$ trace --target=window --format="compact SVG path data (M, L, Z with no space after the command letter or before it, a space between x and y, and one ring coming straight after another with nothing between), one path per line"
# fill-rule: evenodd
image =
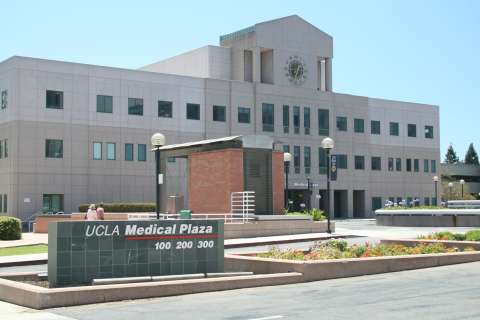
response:
M264 103L262 105L262 122L263 128L262 128L264 132L274 132L274 104Z
M327 174L327 160L328 160L326 151L322 148L320 148L318 149L319 153L319 174Z
M382 198L380 197L372 197L372 211L374 211L382 208Z
M388 171L394 171L394 158L388 158Z
M355 156L354 159L355 165L355 169L358 170L364 170L365 168L365 161L364 156Z
M431 173L436 173L436 160L431 160Z
M102 158L102 143L98 142L94 142L93 145L93 160L101 160Z
M431 200L432 206L437 206L437 198L436 197L432 197L432 202Z
M416 125L414 124L408 124L407 128L408 130L408 137L416 137Z
M309 135L310 133L310 108L308 107L304 107L304 133L305 135Z
M338 131L347 131L347 118L345 117L337 117L336 120L336 126Z
M396 171L399 172L402 170L402 163L401 158L396 158Z
M3 143L0 139L0 159L4 158L3 157Z
M283 152L286 153L290 153L290 146L288 145L283 145Z
M101 95L97 95L97 112L104 113L113 113L113 97L111 96Z
M46 213L52 213L63 212L64 210L64 195L62 194L43 194L43 207L42 211Z
M300 146L294 146L294 154L293 156L295 173L297 174L300 173Z
M287 105L283 105L283 123L284 133L289 133L289 106Z
M348 167L347 155L336 155L337 167L337 169L347 169Z
M381 170L381 157L371 157L371 170L373 170L377 171Z
M407 172L411 172L412 170L412 163L411 159L406 159L406 170Z
M250 123L250 108L246 107L238 107L238 122L241 123Z
M427 173L429 172L429 160L426 160L425 158L424 163L424 172Z
M329 110L323 109L318 109L318 134L321 136L328 136L329 134Z
M1 90L1 109L5 109L7 108L8 100L8 94L7 90L3 90L2 92Z
M311 149L309 146L305 146L304 149L304 162L305 174L310 174L311 158Z
M390 122L390 135L393 136L399 136L399 123L395 122Z
M57 109L63 109L63 92L61 91L55 91L47 90L46 93L46 108Z
M107 143L107 160L116 160L116 144L114 143Z
M174 157L168 157L167 160L167 162L171 163L175 163L176 162L176 158Z
M128 114L131 115L136 115L143 116L143 99L137 98L128 98Z
M8 139L4 139L4 158L8 158Z
M167 118L172 118L173 114L172 107L172 102L170 101L160 101L159 99L158 104L158 117Z
M138 144L137 154L138 160L139 161L146 161L146 144Z
M7 194L4 194L3 197L3 212L6 213L8 212L8 202L7 198L8 200Z
M430 204L430 198L429 197L425 197L424 200L424 204L425 206L429 206Z
M425 126L425 138L432 139L433 139L433 126Z
M125 145L125 161L133 161L134 157L133 156L133 144L128 143L126 144Z
M47 139L45 145L45 156L48 158L63 158L63 140Z
M354 119L354 132L359 133L364 133L364 119Z
M224 122L226 121L226 108L225 106L213 105L213 113L212 118L213 116L213 121Z
M199 104L187 103L186 106L186 118L192 120L200 120L200 106Z
M414 172L419 172L419 159L414 159Z
M380 121L375 120L371 120L371 134L380 135L381 131L381 126Z
M294 132L295 134L299 134L300 120L300 107L298 106L293 106L293 118Z

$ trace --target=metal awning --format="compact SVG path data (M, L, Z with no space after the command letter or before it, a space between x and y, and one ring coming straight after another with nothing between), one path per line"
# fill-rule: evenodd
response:
M237 135L239 136L232 136L213 139L201 140L199 141L189 142L178 144L167 145L160 148L159 149L160 151L169 150L184 149L182 148L196 147L213 144L237 140L243 136Z

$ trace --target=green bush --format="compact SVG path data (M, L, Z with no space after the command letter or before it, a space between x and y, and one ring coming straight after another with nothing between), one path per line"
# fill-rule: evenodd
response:
M470 241L480 241L480 230L471 230L473 231L469 231L465 234L466 238L465 240Z
M123 213L140 212L155 212L155 207L156 209L155 203L103 203L102 205L106 213L107 212ZM79 212L87 212L90 204L83 204L79 206Z
M312 208L314 209L297 212L292 212L286 211L286 214L289 215L307 215L311 216L313 221L322 221L326 219L325 212L316 208Z
M5 216L1 216L0 219L0 240L16 240L21 239L21 221L18 219L13 217Z

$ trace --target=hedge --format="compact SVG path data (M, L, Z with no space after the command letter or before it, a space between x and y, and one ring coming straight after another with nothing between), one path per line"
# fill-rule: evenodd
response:
M102 203L103 207L106 213L110 212L121 213L142 212L155 212L155 207L156 209L155 203ZM79 212L87 212L90 204L81 204L79 207Z
M0 216L0 240L16 240L21 239L21 221L18 219L13 217L7 216Z

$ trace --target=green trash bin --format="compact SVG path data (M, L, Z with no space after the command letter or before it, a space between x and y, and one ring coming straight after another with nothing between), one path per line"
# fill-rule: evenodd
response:
M180 219L191 219L192 211L187 209L184 209L179 211Z

